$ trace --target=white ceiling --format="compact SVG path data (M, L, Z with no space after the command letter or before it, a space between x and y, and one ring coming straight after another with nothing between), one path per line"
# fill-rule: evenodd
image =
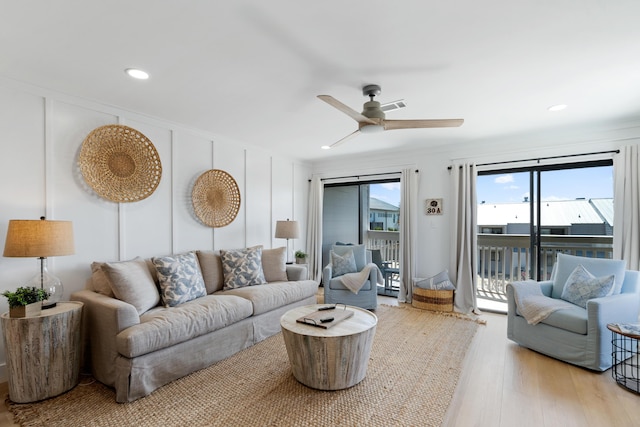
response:
M196 128L223 137L309 160L355 153L472 142L555 129L616 126L621 122L640 121L640 0L448 0L367 0L171 1L167 0L21 1L2 0L0 16L0 76L93 100ZM319 146L333 143L357 128L356 122L315 97L319 94L330 94L359 112L365 100L360 87L371 82L382 86L381 102L405 99L408 108L387 113L387 119L465 118L461 128L386 131L377 135L362 135L328 152ZM152 75L148 81L134 81L123 73L126 67L140 67ZM562 112L549 113L546 108L561 102L570 106Z

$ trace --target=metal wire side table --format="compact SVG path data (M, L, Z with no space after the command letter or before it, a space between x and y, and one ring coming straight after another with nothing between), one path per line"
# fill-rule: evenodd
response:
M612 333L612 360L613 364L611 372L613 377L617 384L637 394L640 394L640 363L638 351L638 340L640 340L640 336L632 333L623 332L617 324L608 324L607 327Z

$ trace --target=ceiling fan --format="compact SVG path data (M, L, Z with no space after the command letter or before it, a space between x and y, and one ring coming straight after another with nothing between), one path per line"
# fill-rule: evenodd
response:
M366 133L372 133L387 130L402 129L425 128L458 127L462 125L464 121L463 119L436 119L414 120L386 120L384 111L405 107L403 101L397 101L393 103L382 105L373 99L382 92L379 85L365 85L362 90L364 96L369 96L370 100L364 103L362 113L359 113L336 99L329 95L318 95L318 98L351 117L358 122L358 129L350 134L329 146L327 148L333 148L343 143L361 132ZM398 102L403 104L394 106Z

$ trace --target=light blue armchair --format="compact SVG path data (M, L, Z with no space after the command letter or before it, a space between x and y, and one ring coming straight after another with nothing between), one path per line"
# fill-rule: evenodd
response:
M324 290L324 304L333 304L338 303L360 307L361 308L373 310L377 308L377 269L371 269L369 278L356 295L344 285L339 277L333 277L332 265L329 263L323 269L322 281ZM365 249L364 245L334 245L331 249L340 255L345 255L347 251L352 250L355 258L357 271L361 271L367 264L371 262L370 252Z
M521 314L516 305L513 285L507 284L508 314L507 337L522 346L563 361L597 371L603 371L612 367L612 356L611 333L605 326L609 323L637 323L640 310L640 272L625 270L623 261L578 257L559 253L551 280L537 283L545 296L559 300L568 277L577 265L582 265L595 276L616 275L615 290L613 295L588 300L585 308L575 305L567 309L556 310L538 324L529 324Z

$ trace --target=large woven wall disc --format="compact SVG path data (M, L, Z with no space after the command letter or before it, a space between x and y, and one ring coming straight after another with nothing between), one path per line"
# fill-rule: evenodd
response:
M236 217L240 208L241 200L239 189L236 182L231 175L222 170L214 169L207 171L200 175L196 181L192 191L192 200L195 213L200 220L206 225L213 227L222 227L231 223Z
M159 184L162 173L162 168L160 158L156 149L150 140L144 135L135 129L121 125L106 125L95 129L87 136L82 145L79 157L79 166L84 179L95 192L102 197L115 202L135 202L149 197L155 190Z

